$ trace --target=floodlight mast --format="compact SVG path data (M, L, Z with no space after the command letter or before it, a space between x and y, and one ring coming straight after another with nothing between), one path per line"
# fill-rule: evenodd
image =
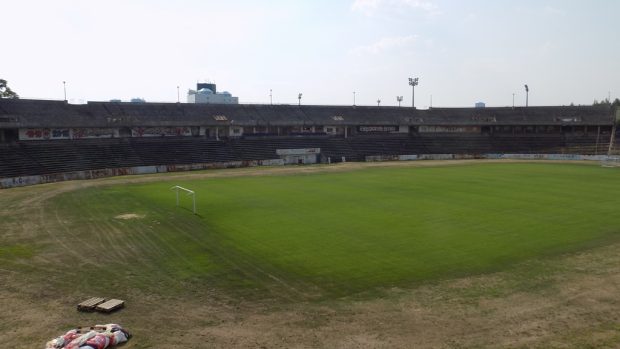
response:
M397 101L398 103L398 107L401 107L401 103L403 100L403 96L396 96Z
M302 93L299 93L298 96L298 106L300 106L302 95Z
M525 86L526 96L526 107L528 107L529 101L529 88L527 84L523 85Z
M416 87L419 83L419 78L415 77L417 78L409 78L409 85L412 86L412 108L415 108L415 85Z

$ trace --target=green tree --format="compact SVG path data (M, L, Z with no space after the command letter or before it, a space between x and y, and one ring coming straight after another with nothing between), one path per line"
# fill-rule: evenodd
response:
M10 89L7 85L7 81L3 79L0 79L0 98L10 98L15 99L19 98L19 95Z
M612 107L615 106L620 106L620 99L616 98L612 103L608 98L606 98L600 101L600 102L595 99L593 102L593 105L611 105Z

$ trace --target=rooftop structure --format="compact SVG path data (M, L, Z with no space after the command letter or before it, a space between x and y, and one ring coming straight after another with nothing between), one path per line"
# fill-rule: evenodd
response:
M238 97L233 97L230 92L225 91L220 93L218 92L215 84L209 83L197 83L197 87L196 90L188 90L187 101L188 103L203 104L238 104Z

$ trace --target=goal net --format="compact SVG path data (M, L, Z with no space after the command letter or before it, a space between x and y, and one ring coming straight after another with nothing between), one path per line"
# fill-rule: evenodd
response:
M604 167L620 167L620 156L618 155L611 155L613 156L608 156L607 158L601 161L601 166Z

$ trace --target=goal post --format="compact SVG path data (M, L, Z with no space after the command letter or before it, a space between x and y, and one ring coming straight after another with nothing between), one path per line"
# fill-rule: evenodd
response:
M179 192L185 192L187 195L192 197L193 207L193 213L196 214L196 207L195 192L189 189L177 185L172 187L171 186L170 190L175 190L176 194L176 206L179 206L180 203Z
M611 156L607 156L604 160L601 161L601 166L604 167L620 167L620 156L609 155Z

